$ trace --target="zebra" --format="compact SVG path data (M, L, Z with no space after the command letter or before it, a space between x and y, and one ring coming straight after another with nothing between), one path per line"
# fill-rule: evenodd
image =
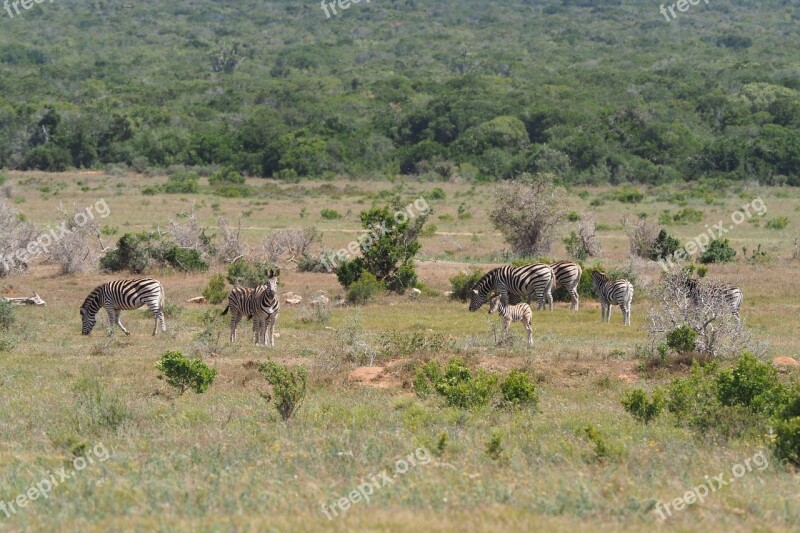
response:
M553 272L547 264L531 264L519 267L505 266L496 268L490 271L481 278L473 288L470 300L469 311L474 312L483 305L492 291L497 293L507 306L520 303L525 296L534 293L539 303L539 310L544 308L545 298L549 301L550 309L553 310L551 291L553 280Z
M271 270L266 272L268 279L266 284L253 288L237 286L230 293L228 297L228 304L221 314L225 315L230 309L231 313L231 330L230 341L235 343L237 326L243 316L253 320L253 333L255 344L266 344L267 334L268 332L270 346L274 348L274 327L280 306L277 291L278 270Z
M709 294L712 300L719 298L727 304L732 314L739 323L740 321L740 314L739 314L743 299L743 291L737 286L716 284L708 285L702 284L699 280L691 278L686 278L685 285L689 297L694 305L699 305L703 298L704 293Z
M512 322L522 322L528 333L528 345L533 345L533 332L531 324L532 312L530 305L524 302L519 304L507 306L501 303L501 298L496 295L489 300L489 314L493 313L497 311L504 321L504 339L508 336L509 329Z
M112 335L115 323L129 336L130 332L122 325L120 318L121 310L134 310L146 304L155 317L155 325L152 335L156 335L160 323L162 331L166 331L166 325L163 312L164 302L164 293L162 285L158 280L151 278L138 278L140 279L120 280L110 281L97 287L90 292L81 307L80 312L82 319L82 335L89 335L96 324L96 314L104 307L108 314Z
M592 272L591 277L593 290L598 296L601 306L601 316L603 322L610 322L611 305L619 305L623 313L624 325L630 325L630 319L631 307L634 291L633 285L627 280L623 279L613 281L603 272L597 270Z
M565 261L561 261L550 265L554 275L553 289L560 287L564 287L570 295L571 301L571 310L579 310L579 297L577 289L582 275L582 267L576 263ZM549 298L552 299L552 293Z

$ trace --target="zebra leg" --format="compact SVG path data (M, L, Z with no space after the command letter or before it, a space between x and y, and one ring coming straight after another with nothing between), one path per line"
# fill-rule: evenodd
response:
M528 333L528 344L529 346L533 345L533 333L531 323L530 321L525 321L524 325Z
M155 323L154 328L152 335L155 336L157 333L160 324L162 331L166 331L166 326L163 314L163 310L158 307L152 307L151 310L154 316Z
M549 304L549 308L551 312L554 310L553 298L551 290L548 289L546 294L548 303Z
M242 316L236 311L232 311L231 316L231 327L230 325L231 332L230 339L231 343L235 343L236 339L236 333L238 324Z
M270 318L268 328L269 326L269 333L268 331L270 347L274 347L275 345L274 338L274 334L275 316L274 316ZM266 340L265 343L266 345Z
M579 309L579 296L576 288L573 288L570 292L570 294L572 302L571 308L576 311L580 310Z
M123 331L126 335L130 335L130 332L122 325L121 320L121 310L114 310L114 312L116 319L116 323Z

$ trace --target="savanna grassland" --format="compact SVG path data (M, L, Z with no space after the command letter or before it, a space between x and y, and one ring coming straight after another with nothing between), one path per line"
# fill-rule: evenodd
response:
M450 277L463 270L503 264L504 243L487 218L494 184L432 183L410 177L389 181L310 181L294 184L250 178L252 198L220 198L209 193L205 178L198 194L142 195L142 189L165 179L132 173L93 171L58 174L9 172L13 205L42 228L52 221L58 204L84 206L104 198L110 209L103 238L109 246L124 232L165 228L171 219L192 210L213 232L218 215L241 221L247 240L254 246L273 229L314 225L323 231L323 248L343 247L360 233L359 212L394 196L429 199L435 233L422 238L416 266L426 288L418 300L386 293L360 306L333 305L329 322L304 321L304 304L281 307L275 349L250 345L245 334L234 347L227 342L228 322L216 314L224 305L188 304L224 266L214 265L205 273L151 272L163 283L167 296L167 333L151 337L152 318L143 311L123 312L123 322L133 334L107 336L104 315L90 338L81 336L78 308L91 287L119 275L99 274L57 275L57 267L38 263L23 275L2 279L3 295L24 296L38 291L48 306L16 308L17 323L4 336L14 346L0 356L0 500L10 501L86 448L101 443L112 452L108 460L90 466L8 519L0 514L0 530L200 530L351 531L643 530L647 529L796 531L800 525L800 480L796 469L772 457L768 434L727 439L679 428L665 415L646 426L632 417L620 405L621 396L634 385L650 390L688 372L686 365L651 367L636 348L648 342L643 326L652 303L647 293L662 273L656 263L628 260L628 240L620 225L621 215L645 213L651 220L686 207L703 212L699 222L668 225L669 232L685 242L757 197L768 207L765 216L742 223L725 235L739 254L732 264L710 265L709 276L738 284L744 290L743 321L771 356L799 356L800 281L796 245L800 191L743 184L712 188L691 185L639 188L645 195L638 203L619 202L612 187L574 187L564 193L571 211L594 214L604 257L585 263L613 268L628 266L637 275L632 327L623 327L618 308L609 324L601 324L597 300L584 297L579 312L558 301L555 311L534 311L534 347L525 346L519 324L512 325L513 343L498 346L494 333L499 319L445 297ZM536 409L460 408L446 406L437 398L418 399L411 385L415 365L430 358L445 361L457 354L470 366L503 375L515 367L535 377L540 400ZM269 388L254 364L268 360L309 368L309 393L294 417L286 423L260 394ZM154 365L163 352L174 349L202 357L218 374L206 393L177 396L158 375ZM760 451L771 460L768 468L751 472L662 524L653 506L670 500ZM330 522L320 510L420 446L430 451L433 461L415 468ZM333 274L296 272L291 263L282 265L279 290L309 297L323 290L333 302L344 292ZM371 360L386 371L368 386L347 377ZM591 422L600 432L603 450L583 430ZM551 259L564 258L563 226ZM335 208L343 217L332 221L319 216L324 208ZM769 229L768 220L788 217L785 229ZM787 384L800 380L796 370L780 375ZM766 255L749 262L747 257L760 244ZM488 445L499 436L500 449Z

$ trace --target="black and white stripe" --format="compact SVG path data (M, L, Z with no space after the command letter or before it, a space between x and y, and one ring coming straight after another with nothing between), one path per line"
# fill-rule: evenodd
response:
M255 343L266 345L268 333L270 346L274 346L274 327L279 310L280 304L277 292L277 283L279 271L267 271L268 278L267 284L254 288L237 286L229 293L228 304L222 313L223 315L231 310L231 342L235 342L237 326L243 316L253 320L253 334Z
M520 302L529 295L534 294L539 302L539 309L543 309L547 298L551 311L553 307L551 292L553 280L553 272L547 264L532 264L518 267L506 266L493 269L483 276L474 287L471 296L469 311L475 311L486 302L492 291L501 297L504 303L512 305Z
M489 302L489 313L499 312L500 316L504 319L504 337L507 337L511 322L522 322L528 333L528 345L533 345L533 334L531 322L532 320L532 311L530 305L526 303L522 303L507 306L503 304L499 296L493 296Z
M695 305L699 305L707 294L712 301L718 299L725 302L730 309L732 315L739 321L741 319L739 314L743 299L743 291L738 287L730 285L714 284L705 284L696 279L691 278L687 278L685 284L690 299Z
M598 296L601 306L601 317L603 322L610 322L611 307L614 305L619 305L622 312L625 325L630 325L630 319L631 307L634 291L633 285L629 281L624 279L616 280L610 280L608 276L603 272L599 271L593 271L591 275L593 289Z
M131 310L147 305L154 315L155 321L153 335L156 335L160 323L162 331L166 331L166 326L163 314L164 298L164 292L160 282L152 278L142 278L127 280L118 280L105 283L92 290L85 300L80 310L82 321L82 335L89 335L96 323L96 315L101 308L105 308L108 314L111 328L113 333L114 324L118 325L127 335L129 331L121 324L120 315L122 310Z
M550 265L554 275L553 289L560 287L564 287L570 295L571 299L571 309L575 310L579 310L579 302L578 287L582 274L582 267L574 262L562 261Z

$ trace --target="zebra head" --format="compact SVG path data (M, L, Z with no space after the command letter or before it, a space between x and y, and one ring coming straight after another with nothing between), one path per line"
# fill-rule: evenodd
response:
M100 294L102 286L100 286L91 291L80 308L80 312L82 321L82 335L89 335L95 326L96 322L96 315L101 306L100 301Z
M598 270L594 270L591 274L592 288L595 293L597 293L602 285L609 279L606 273Z
M267 278L267 293L271 296L277 295L277 284L279 273L279 269L275 270L269 270L265 271Z
M96 323L96 316L91 313L86 307L81 307L80 311L82 322L82 335L89 335L93 329Z
M489 308L488 313L491 314L498 311L500 307L500 297L499 295L495 295L489 299L488 304Z
M496 269L484 275L475 285L471 293L469 311L472 312L476 311L486 302L486 298L494 288L494 284L496 275Z

